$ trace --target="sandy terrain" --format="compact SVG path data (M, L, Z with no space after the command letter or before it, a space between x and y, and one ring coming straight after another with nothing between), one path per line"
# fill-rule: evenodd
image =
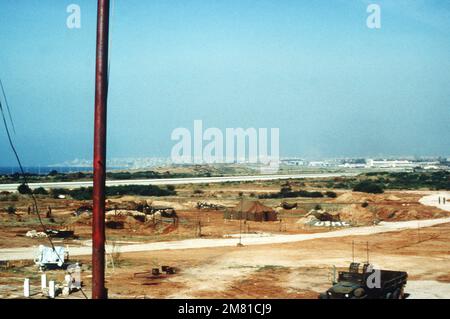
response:
M355 260L365 262L367 258L366 243L369 243L369 260L377 266L386 269L408 271L409 277L406 293L412 298L450 298L450 216L436 219L385 221L375 226L355 227L332 231L287 234L268 232L260 236L250 234L242 236L243 247L236 247L238 240L235 233L233 238L207 238L132 244L127 240L112 254L108 254L107 284L111 298L307 298L317 298L318 294L330 287L332 265L344 270L352 260L352 242L356 243ZM391 207L391 210L414 208L417 218L425 216L440 216L442 211L450 211L450 205L439 205L437 197L444 195L426 192L418 205L418 193L408 193L404 196L398 192L381 196L369 196L357 194L343 198L352 205L359 202L363 196L375 203ZM10 298L19 297L23 278L28 275L36 285L39 274L31 264L0 272L0 297ZM90 241L82 241L83 246L70 248L72 259L85 263L83 277L86 292L90 292ZM33 258L35 248L0 249L0 259ZM176 266L177 274L158 278L134 275L140 272L146 272L163 265ZM48 276L61 280L63 272L48 272ZM210 220L216 224L221 218L219 214ZM196 213L187 213L186 217L193 218ZM223 219L217 227L224 226ZM79 294L72 298L82 298ZM111 260L115 260L113 267Z
M355 241L355 260L364 262L366 258L365 245L369 241L370 253L370 261L377 266L387 269L407 271L410 276L406 290L411 298L450 298L450 261L448 256L450 233L450 223L423 229L419 242L416 230L407 230L390 233L357 237L343 237L338 241L331 238L292 243L256 246L211 248L188 250L148 252L127 254L127 259L134 267L122 267L109 275L111 283L120 283L120 288L111 284L111 292L114 297L141 296L164 298L317 298L318 294L330 287L332 265L344 270L352 260L351 247ZM133 278L133 272L148 271L150 266L168 264L179 268L179 274L162 280L139 278Z
M351 236L361 236L385 233L408 229L414 229L434 226L436 225L450 223L450 217L441 219L399 222L382 222L376 226L363 227L342 229L342 230L310 234L288 235L278 235L255 237L246 237L242 238L242 242L245 246L274 244L298 242L309 240L325 238L335 238ZM234 238L225 238L223 239L194 239L179 241L163 242L120 246L121 253L166 250L195 249L204 248L236 246L238 240ZM36 247L25 247L27 248L0 249L0 255L2 260L15 260L32 259L36 251ZM91 255L91 247L69 247L69 254L73 256ZM112 252L112 246L107 244L106 251Z

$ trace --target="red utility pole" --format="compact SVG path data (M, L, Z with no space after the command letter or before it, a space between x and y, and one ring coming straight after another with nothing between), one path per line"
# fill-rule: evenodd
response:
M94 143L94 160L93 164L94 168L93 211L93 232L92 236L93 240L92 269L92 299L107 299L107 291L105 287L105 191L106 169L107 104L108 86L108 55L109 33L109 20L110 0L98 0L97 33L96 62L95 114Z

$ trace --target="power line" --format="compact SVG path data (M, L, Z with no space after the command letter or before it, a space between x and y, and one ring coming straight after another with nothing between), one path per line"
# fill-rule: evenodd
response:
M23 184L29 188L27 178L25 173L19 156L12 139L8 125L6 119L5 113L0 98L0 113L1 113L4 126L10 146L15 156L17 162L19 166L22 177L24 181ZM48 234L46 226L44 224L40 215L39 209L36 197L34 195L32 191L30 194L33 201L33 205L36 213L38 217L39 222L44 232L44 233ZM56 250L52 239L48 236L47 238L54 252L60 261L63 260ZM6 95L0 78L0 82L5 100L6 104ZM11 124L13 125L11 114L7 103L8 111L10 115ZM88 298L82 289L80 287L80 290L85 298L88 299Z
M8 113L10 122L13 130L14 134L16 134L14 123L9 105L5 92L3 84L0 78L0 84L2 91L3 96L4 98L5 104L7 108Z
M15 146L13 142L7 122L3 106L0 99L0 110L4 126L10 146L15 156L15 158L19 166L20 170L23 180L23 184L28 187L28 181L24 170L19 156ZM43 222L41 217L39 211L37 200L32 191L30 194L33 201L33 205L35 209L40 224L44 232L47 233L47 229ZM62 260L56 251L54 244L50 237L47 237L53 250L56 254L60 260ZM2 89L3 91L3 84ZM0 82L1 84L1 79Z

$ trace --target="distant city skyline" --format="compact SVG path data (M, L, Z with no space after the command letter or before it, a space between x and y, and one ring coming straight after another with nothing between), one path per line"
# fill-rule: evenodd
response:
M325 158L314 158L298 156L285 156L280 158L281 163L291 160L301 160L307 163L320 161L331 162L350 162L359 160L363 160L367 161L374 160L398 161L402 160L413 161L436 161L440 159L450 161L450 157L444 156L421 156L423 157L406 156L358 157L353 158L351 157ZM108 158L108 167L136 168L155 167L161 167L174 164L174 165L178 165L172 162L170 157L130 157L126 158ZM67 167L84 167L88 168L92 167L92 159L81 159L77 158L72 160L44 165L38 165L36 166L60 168ZM200 165L211 163L204 162ZM224 162L222 163L215 163L218 164L228 164ZM197 165L195 164L185 164L188 165Z
M424 157L418 158L403 156L405 157L365 158L344 158L310 159L299 157L281 157L276 167L284 167L284 169L332 169L359 170L363 169L367 170L403 171L420 170L425 171L450 170L450 157ZM170 158L143 158L110 158L107 162L107 168L109 171L120 170L140 170L169 169L180 164L173 163ZM88 172L92 172L92 160L84 159L73 159L75 160L49 165L25 166L23 170L27 173L46 175L54 171L61 173ZM236 163L240 167L245 167L264 174L271 173L265 169L266 165L248 163ZM0 166L0 174L12 174L20 172L20 168L16 166ZM206 165L212 165L207 163L199 164L182 164L187 166ZM231 163L216 163L215 165L229 165Z
M111 70L109 104L108 157L113 158L154 157L169 158L172 146L171 132L178 127L191 128L195 120L202 120L207 127L228 128L280 128L280 155L319 159L344 157L363 158L419 156L450 157L450 123L447 116L450 108L450 2L434 0L376 0L381 9L381 29L371 29L366 26L368 1L274 1L151 1L128 0L115 2L111 31ZM24 1L2 0L0 4L0 76L5 87L16 129L13 138L25 166L49 165L79 158L92 158L96 1ZM0 167L17 165L2 126L0 132ZM73 2L80 6L81 28L67 28L68 6Z

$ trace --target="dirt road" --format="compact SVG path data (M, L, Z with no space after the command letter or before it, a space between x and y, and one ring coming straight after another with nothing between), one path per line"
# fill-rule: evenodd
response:
M351 228L323 233L290 235L276 235L261 237L253 237L243 238L242 242L245 246L288 243L325 238L336 238L350 236L362 236L411 229L417 229L418 226L422 227L429 227L441 224L450 223L450 218L443 218L441 219L399 222L382 222L376 226ZM131 245L124 245L119 248L121 253L148 251L169 250L226 247L236 246L239 239L233 238L225 238L221 239L196 239L167 242L160 242ZM18 260L33 259L37 251L37 247L28 247L26 248L0 249L0 260ZM92 249L89 245L85 247L69 247L69 252L71 256L77 256L90 255ZM109 244L106 248L107 252L113 250Z
M438 208L446 211L450 211L450 193L446 192L440 192L434 194L422 197L419 201L422 205L429 206L437 207ZM445 198L445 202L444 204L444 200Z
M325 238L336 238L350 236L361 236L398 231L403 230L429 227L450 222L450 218L442 218L430 220L393 222L382 222L375 226L351 228L322 233L289 235L273 235L261 237L250 237L242 238L242 244L246 246L288 243L299 242L309 240ZM148 251L169 250L192 249L236 246L239 240L236 238L223 238L221 239L192 239L188 240L127 245L120 246L120 252L124 253ZM22 248L0 249L0 260L19 260L34 259L38 247L26 247ZM424 205L437 207L450 212L450 204L439 204L439 197L447 196L450 199L450 193L438 193L426 196L419 200ZM77 256L90 255L92 249L89 245L84 247L69 247L69 252L71 256ZM112 246L107 245L106 250L108 252L112 251Z

